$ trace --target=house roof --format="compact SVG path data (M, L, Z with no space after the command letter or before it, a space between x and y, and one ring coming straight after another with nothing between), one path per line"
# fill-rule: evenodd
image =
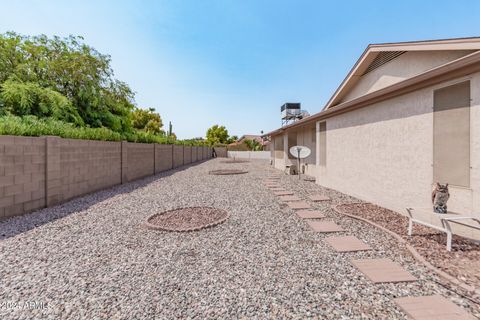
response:
M264 135L265 136L273 136L294 128L307 125L329 118L333 116L360 108L404 94L446 81L471 74L475 72L480 72L480 51L478 51L415 76L378 90L339 104L332 108L326 109L311 116L295 122L292 124L279 128Z
M419 41L373 44L369 44L340 85L326 104L325 109L328 109L338 104L345 95L359 80L361 76L368 72L371 68L383 63L387 62L407 51L430 51L453 50L480 50L480 37L474 37L470 38L462 38L433 40Z
M279 134L289 129L308 124L342 113L346 112L394 97L403 94L458 77L480 71L480 36L473 38L464 38L407 42L376 44L369 45L360 57L351 70L322 110L311 116L265 134L265 136L270 136ZM430 50L479 50L467 55L391 85L348 101L340 102L345 95L358 81L360 76L374 63L376 58L382 53L400 54L406 51L427 51ZM384 55L383 59L390 59L393 55L387 56Z
M237 145L241 143L245 140L254 140L259 142L260 144L264 145L268 144L266 143L268 142L263 140L261 135L253 135L245 134L247 135L243 135L236 141L228 145L234 146Z
M260 139L261 141L261 136L259 135L250 135L246 134L248 135L243 135L237 140L240 141L241 141L245 139L253 140L257 140Z

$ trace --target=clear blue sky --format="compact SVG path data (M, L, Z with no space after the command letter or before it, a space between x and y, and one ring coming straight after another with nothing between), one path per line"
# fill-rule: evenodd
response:
M231 134L258 134L260 130L269 131L280 126L279 106L285 102L301 102L303 107L311 113L319 112L323 106L367 45L372 43L473 36L480 36L480 0L441 1L372 1L234 0L97 1L0 0L0 32L13 31L30 35L42 34L66 36L70 34L84 36L86 42L104 54L110 54L116 77L128 83L136 93L137 104L142 107L155 107L166 123L172 121L175 131L180 138L204 136L207 128L216 123L225 125Z

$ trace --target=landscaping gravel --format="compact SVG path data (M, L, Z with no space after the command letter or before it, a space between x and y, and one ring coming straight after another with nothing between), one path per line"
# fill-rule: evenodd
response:
M261 183L269 174L280 174L263 161L226 165L216 159L166 173L76 199L60 206L0 222L0 319L236 319L241 318L298 319L311 318L334 319L406 319L406 315L392 301L397 297L439 294L479 316L478 308L468 300L453 293L436 283L437 278L415 260L392 237L365 223L340 215L331 209L332 204L359 202L353 198L296 177L282 175L279 182L287 191L292 191L348 231L338 235L355 235L375 250L350 253L336 253L324 240L329 235L312 232L308 225ZM215 207L227 211L230 217L222 224L195 232L180 233L147 229L143 223L151 214L177 208L199 206ZM399 263L420 280L411 283L373 284L350 263L351 259L388 258ZM249 171L242 175L220 176L209 175L209 171L229 168ZM312 202L306 197L313 194L326 194L332 201Z
M428 261L438 268L442 270L461 281L471 286L480 290L480 244L470 240L454 235L452 243L452 251L446 251L446 234L433 229L414 223L412 236L408 237L408 218L392 211L369 203L355 204L341 205L338 209L346 213L365 218L382 226L396 233L406 240ZM476 294L475 299L480 301L480 295Z
M181 208L155 214L148 218L145 225L150 228L155 229L174 231L197 231L203 228L214 226L224 221L228 217L228 213L226 211L214 208L206 207L190 207L186 208Z
M212 175L229 175L244 174L248 172L248 171L233 169L220 169L218 170L213 170L209 172Z

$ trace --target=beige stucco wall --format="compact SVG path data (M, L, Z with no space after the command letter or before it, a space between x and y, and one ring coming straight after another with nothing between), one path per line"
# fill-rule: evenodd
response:
M472 210L476 216L480 216L480 73L476 73L471 78L471 121L470 123L471 137L470 163L471 167L470 175L471 181L472 203Z
M300 145L305 146L311 149L311 155L307 158L302 160L302 164L307 164L305 167L305 175L316 176L316 143L312 141L312 135L315 133L313 124L312 126L303 127L293 132L287 132L287 133L275 136L273 140L274 144L271 154L271 159L275 168L284 171L286 165L297 164L296 158L290 158L286 156L289 152L289 148L293 145L291 145L295 140L295 145ZM293 133L296 139L289 139Z
M305 169L305 174L313 176L316 174L316 144L314 139L316 139L311 136L316 135L315 126L313 125L309 127L303 127L297 131L297 145L305 146L309 148L311 152L310 156L306 158L301 161L302 164L306 164ZM295 159L290 161L296 161Z
M282 170L285 168L284 153L284 142L283 133L282 135L278 135L273 137L272 140L272 145L273 150L272 154L272 158L271 158L273 166L277 169Z
M433 90L466 79L471 80L471 185L469 189L450 186L451 197L448 205L451 210L474 214L480 217L480 175L479 171L480 155L480 72L468 77L421 90L327 119L327 163L325 169L318 172L317 183L377 204L402 213L407 206L418 207L431 207L430 197L433 175L432 161L433 157Z
M403 54L391 61L368 73L361 77L358 82L347 94L342 100L342 102L348 101L363 95L380 89L426 71L433 68L454 60L473 52L466 50L458 50L453 51L411 51Z

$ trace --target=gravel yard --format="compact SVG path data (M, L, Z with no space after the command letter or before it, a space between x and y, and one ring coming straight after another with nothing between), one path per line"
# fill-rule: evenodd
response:
M359 200L294 177L282 175L279 184L317 209L348 231L340 235L355 235L375 250L350 253L336 253L323 239L332 235L312 232L308 225L261 183L268 173L278 173L261 160L227 165L216 159L193 166L169 172L83 197L59 206L0 223L0 319L140 319L215 318L226 319L249 318L395 319L407 319L392 300L398 297L440 294L477 316L480 315L479 306L439 285L435 276L415 260L394 238L367 224L337 213L331 209L331 205L355 202ZM228 212L229 218L220 225L194 232L172 232L146 229L143 222L153 214L177 208L199 206L220 208ZM373 284L351 264L350 259L389 258L399 263L419 280L409 283ZM249 173L238 175L210 175L209 171L218 169L243 169ZM329 196L332 201L312 202L307 196L321 193Z
M408 218L384 208L368 203L359 203L357 204L350 204L340 205L338 209L346 213L365 218L386 228L394 232L399 235L407 241L425 258L436 267L442 270L461 281L475 288L480 288L480 244L474 242L464 238L454 235L451 252L447 251L445 247L446 241L446 234L430 228L417 224L414 225L412 237L408 237ZM477 292L474 298L480 302L480 296Z

